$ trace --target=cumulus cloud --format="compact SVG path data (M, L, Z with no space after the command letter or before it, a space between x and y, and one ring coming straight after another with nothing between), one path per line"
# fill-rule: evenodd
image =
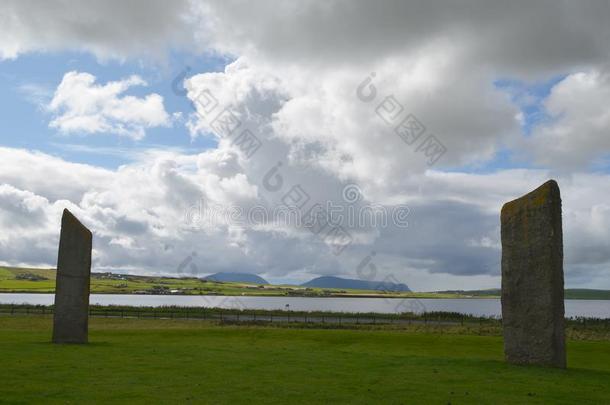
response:
M610 152L610 105L607 101L610 97L610 72L595 70L571 74L553 87L549 96L544 102L544 107L549 117L548 121L536 127L527 143L531 148L537 162L543 165L565 169L582 168L598 163L600 159L607 159Z
M548 1L487 4L469 0L456 3L384 1L351 1L250 2L214 0L206 2L151 3L121 2L124 11L115 19L108 5L78 3L66 21L57 18L52 3L28 11L15 1L2 8L0 56L4 58L35 50L85 49L101 57L132 57L159 52L171 45L192 43L193 37L209 51L231 55L234 60L223 72L194 74L184 82L197 111L187 121L192 136L216 137L219 147L194 155L168 152L153 154L112 171L87 166L82 168L41 153L6 150L7 172L0 172L0 215L14 221L16 232L1 237L0 252L8 260L53 263L56 252L48 246L36 246L29 232L37 229L53 241L62 206L69 205L95 233L96 269L174 273L184 258L196 252L199 273L229 270L256 272L275 280L306 280L318 274L357 277L362 260L373 253L379 280L392 276L416 289L497 287L499 283L499 212L502 204L527 192L547 180L553 168L569 168L558 175L564 201L566 279L568 285L610 287L603 273L610 262L607 226L610 216L604 195L610 175L581 172L584 165L607 152L608 55L610 50L607 1L573 4ZM57 114L52 124L63 131L112 132L140 139L147 128L166 124L169 120L157 95L138 98L123 95L130 86L143 84L138 76L100 86L90 74L68 72L50 107ZM373 204L386 208L408 205L408 227L344 226L354 240L340 256L333 255L333 244L295 226L282 224L273 215L256 225L224 219L211 225L192 226L200 203L243 209L277 207L297 185L308 195L307 205L329 202L347 209ZM499 79L545 81L557 75L565 76L543 103L552 120L535 127L528 138L521 132L520 105L493 84ZM543 169L496 170L486 174L468 173L465 169L492 162L504 148L530 156ZM51 176L29 174L8 155L18 155L31 166L51 171L58 179L78 171L83 174L65 189L38 180ZM432 163L424 142L433 135L445 151ZM426 129L420 137L399 126L411 115ZM354 182L362 192L359 200L349 205L341 191ZM247 151L243 141L244 129L256 137L258 148ZM239 128L227 131L227 122Z
M68 162L56 157L38 152L19 149L6 148L2 147L0 151L0 184L9 184L21 190L28 190L53 202L58 200L65 199L76 202L80 202L84 195L93 186L106 187L112 180L112 172L104 169L82 164Z
M215 136L220 139L219 148L236 157L243 170L265 199L278 205L281 194L268 193L263 186L263 179L276 162L282 162L281 174L293 184L300 184L316 200L340 202L339 192L347 181L355 181L360 187L366 202L386 205L405 203L411 208L408 229L349 229L359 237L348 254L341 257L331 269L308 262L318 274L340 274L353 277L359 259L375 250L378 267L387 274L397 274L421 289L444 283L433 275L438 273L472 277L487 286L498 282L500 249L499 236L499 212L503 203L519 196L543 183L552 174L547 170L515 169L483 175L475 175L457 171L435 171L388 128L372 107L355 98L356 75L343 71L339 74L317 72L314 85L312 76L304 76L302 83L295 70L279 71L240 58L223 72L196 75L187 81L188 95L199 109L191 128L196 136ZM560 178L564 195L566 235L566 265L569 283L571 271L582 275L583 260L580 241L594 235L584 224L605 211L590 205L582 206L577 201L578 190L598 181L607 182L608 178L582 175L576 180L568 174ZM482 120L475 114L490 106L472 106L472 122L463 121L472 130L463 132L447 127L447 133L455 137L453 163L479 158L498 141L498 111L493 110ZM243 127L251 128L262 141L261 147L250 160L240 154L234 139L237 134L219 134L214 124L214 115L228 106ZM407 90L400 93L400 85L392 90L406 98L420 87L429 91L443 81L433 74L428 80L419 81L410 77L400 80ZM516 109L489 88L487 101L495 99L505 117L509 134L516 121ZM600 239L595 248L601 261L607 263L610 259L603 251L604 239ZM208 111L209 104L200 102L202 94L212 97L217 106L216 112ZM456 106L453 113L448 103L446 109L458 126L455 112L470 107ZM601 195L591 196L589 202L604 200ZM574 220L575 215L584 221L581 229ZM489 127L475 130L489 118ZM450 282L469 287L452 277ZM383 83L375 83L379 92L383 91ZM295 239L295 234L289 232L286 237ZM573 280L585 280L580 275ZM481 88L474 93L482 95Z
M247 164L249 171L267 170L258 163L285 159L302 168L310 167L330 175L335 183L354 181L360 185L365 194L377 201L393 202L406 193L404 181L408 174L421 174L430 168L430 159L420 147L432 135L441 141L446 151L436 163L440 166L452 166L481 161L491 158L499 139L517 129L516 110L504 95L489 85L477 83L473 78L457 80L460 74L450 57L438 55L420 57L416 62L407 62L408 57L384 61L367 71L376 71L375 87L378 95L373 102L364 102L357 97L357 88L368 76L359 68L334 72L308 71L297 67L282 70L241 58L228 66L224 72L195 75L187 81L188 94L198 109L198 114L193 115L190 128L194 135L208 136L217 132L213 117L224 108L230 108L245 128L249 128L267 144ZM409 115L415 116L428 130L415 142L405 142L395 130ZM380 111L391 96L403 111L389 123ZM207 111L208 104L201 102L202 95L211 95L218 106L213 114ZM230 148L234 143L230 138L221 136L220 143ZM445 61L441 66L434 60L436 56ZM414 73L403 77L400 70ZM482 114L483 118L471 119ZM263 173L255 173L259 179ZM317 172L313 177L322 177Z
M122 94L133 86L146 86L146 82L139 77L135 75L123 80L107 83L103 85L97 84L95 76L87 73L73 71L65 74L56 91L47 109L55 115L49 126L65 133L109 133L129 137L136 140L142 139L145 135L145 129L170 125L170 118L163 105L163 99L160 95L153 93L141 98Z
M212 1L198 8L205 17L201 35L217 49L241 57L247 56L252 67L273 73L283 79L282 86L296 96L278 116L284 136L304 135L312 122L333 128L315 128L330 143L332 139L331 131L356 139L358 130L370 135L366 150L373 150L379 157L380 145L395 149L375 136L383 127L375 128L366 111L347 104L344 96L355 81L376 71L376 86L386 85L381 96L392 94L446 144L448 152L440 164L452 168L486 162L505 146L526 154L534 147L533 159L543 166L581 168L608 149L603 131L606 104L593 101L605 96L610 48L610 30L603 17L610 12L610 5L603 1L588 1L577 5L545 1L482 4L468 0L449 5L429 2L415 4L398 1L371 2L309 1L279 5L264 1L254 6L238 1ZM498 95L492 84L495 80L505 78L528 81L546 81L558 75L568 75L545 104L557 122L538 131L535 142L527 142L519 129L519 108ZM322 156L322 161L341 162L342 149L333 156ZM342 148L364 143L343 139ZM383 179L393 178L392 173L384 172ZM392 165L374 164L377 169ZM353 126L341 125L342 119ZM316 135L307 133L310 140Z
M196 155L168 153L132 163L111 171L80 165L80 177L88 186L81 191L59 187L55 189L30 183L24 165L45 166L56 176L67 178L75 172L75 165L44 154L2 148L0 161L19 154L24 160L14 160L22 179L14 177L0 187L0 224L11 231L0 236L0 256L9 264L55 265L61 210L69 207L94 233L94 269L163 274L199 275L220 271L237 270L262 274L273 280L306 280L314 276L334 274L349 277L363 277L359 270L362 260L374 251L375 280L390 278L406 282L416 289L494 287L499 281L499 210L503 202L519 196L547 178L546 171L520 170L490 174L447 173L431 171L408 180L415 189L418 184L425 185L409 197L408 227L388 226L365 230L368 238L358 238L358 227L347 228L355 237L353 243L339 256L333 254L332 247L311 232L240 221L227 217L212 226L204 222L192 222L188 214L201 201L220 207L241 207L242 212L255 205L266 206L273 197L245 168L230 151L213 150ZM610 262L610 241L603 225L610 222L610 209L603 202L603 192L610 184L610 175L582 175L577 178L560 178L564 202L564 219L566 255L566 278L569 285L585 285L603 274L603 267ZM336 198L331 190L317 189L303 177L289 178L294 172L288 168L284 173L287 189L292 181L300 181L315 198ZM179 273L179 264L194 252L198 253L193 263L197 267ZM328 178L321 177L318 181L330 184Z

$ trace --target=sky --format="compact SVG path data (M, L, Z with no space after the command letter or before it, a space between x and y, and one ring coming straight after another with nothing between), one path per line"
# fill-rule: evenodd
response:
M500 286L500 210L503 204L528 192L551 178L558 181L562 193L565 286L610 289L610 102L610 3L603 1L562 2L548 1L476 1L438 2L307 0L282 2L119 0L106 2L55 0L43 2L8 0L0 3L0 229L0 264L15 266L54 267L62 209L69 208L94 234L93 271L191 276L225 271L255 273L275 283L301 283L322 275L405 283L414 291L493 288Z

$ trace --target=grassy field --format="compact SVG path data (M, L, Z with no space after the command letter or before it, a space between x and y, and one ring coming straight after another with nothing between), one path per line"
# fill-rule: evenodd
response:
M416 332L407 330L348 330L281 328L254 326L222 326L201 321L102 319L91 319L90 344L85 346L50 345L51 321L50 317L1 317L0 322L0 403L125 403L299 403L480 404L540 404L557 403L608 404L610 397L610 341L568 341L569 370L511 366L503 362L501 337Z

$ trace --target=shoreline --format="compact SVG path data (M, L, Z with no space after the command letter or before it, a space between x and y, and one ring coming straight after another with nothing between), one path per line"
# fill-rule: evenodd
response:
M470 300L493 299L501 299L500 295L480 296L442 296L436 297L428 295L424 296L415 295L413 296L400 296L384 295L366 294L362 295L356 294L348 294L324 296L276 295L278 294L182 294L178 293L170 294L145 294L112 292L91 292L91 295L109 295L132 296L141 296L162 297L173 296L196 297L252 297L275 298L313 298L317 299L354 298L370 298L395 299L410 299L427 300L450 299L466 299ZM0 294L30 294L51 295L55 293L54 291L0 291ZM564 300L595 301L610 301L608 298L589 298L585 297L579 298L569 297L565 297ZM432 293L422 293L425 294L434 294Z

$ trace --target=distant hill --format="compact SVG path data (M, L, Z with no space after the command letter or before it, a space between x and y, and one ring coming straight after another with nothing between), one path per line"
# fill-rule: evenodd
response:
M241 273L221 272L204 277L205 281L206 280L221 282L236 282L258 284L269 284L266 280L259 276L254 274Z
M606 300L610 300L610 290L585 289L566 289L564 296L567 299L587 299Z
M348 279L331 276L323 276L311 280L301 285L305 287L328 288L365 290L382 291L386 291L409 292L410 290L406 284L375 281L369 281L353 279Z
M406 284L373 282L335 277L319 277L299 286L271 285L264 279L256 275L244 273L218 273L205 277L204 281L216 281L221 283L204 282L196 277L172 277L135 275L111 273L91 273L91 293L129 294L158 293L163 287L168 290L163 293L182 294L251 295L284 296L289 295L318 296L345 296L347 291L350 295L374 296L366 291L393 291L397 295L421 298L499 298L501 293L500 289L475 290L454 290L412 293ZM0 293L51 293L55 291L56 269L20 268L0 266ZM610 290L588 289L565 289L565 299L596 300L610 300ZM266 285L266 288L251 288L229 282ZM314 287L326 290L322 291L306 290L302 287ZM332 293L327 292L334 289Z

